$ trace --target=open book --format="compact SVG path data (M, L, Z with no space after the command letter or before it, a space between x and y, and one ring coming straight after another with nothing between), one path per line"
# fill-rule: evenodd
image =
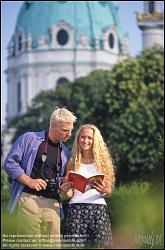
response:
M87 185L91 185L98 181L99 180L103 180L104 178L104 174L95 174L87 178L78 173L72 171L69 173L68 180L68 181L73 182L73 186L78 190L83 193L86 191L86 187Z

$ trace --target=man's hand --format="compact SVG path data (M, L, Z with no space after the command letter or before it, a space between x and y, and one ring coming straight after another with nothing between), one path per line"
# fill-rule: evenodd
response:
M30 181L29 179L29 185L28 186L32 189L36 189L34 190L39 191L43 189L45 190L47 185L46 181L45 181L42 179L32 179L32 177Z
M23 174L23 175L17 178L17 180L24 184L28 186L29 188L34 189L37 191L39 191L43 189L45 190L47 185L46 181L45 181L42 179L33 179L25 174Z

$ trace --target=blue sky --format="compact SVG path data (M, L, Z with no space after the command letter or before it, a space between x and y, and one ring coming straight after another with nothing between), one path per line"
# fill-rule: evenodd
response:
M13 33L15 28L16 20L17 16L23 1L1 1L1 91L2 95L1 100L1 124L2 126L5 122L6 113L5 110L7 99L7 91L6 76L3 71L7 68L7 46L10 39ZM124 32L128 32L129 38L129 47L131 56L135 56L140 54L142 47L141 32L138 28L136 22L136 16L135 11L143 12L143 1L113 1L114 4L119 7L119 16ZM163 6L163 2L161 0L162 4Z

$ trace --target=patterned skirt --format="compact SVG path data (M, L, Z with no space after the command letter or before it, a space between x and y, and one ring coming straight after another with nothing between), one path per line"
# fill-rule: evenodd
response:
M64 237L63 235L64 242L67 242L69 247L82 248L95 248L93 247L100 248L105 248L109 249L112 245L112 235L110 222L109 215L107 211L107 205L97 204L80 203L78 204L69 204L67 208L65 228Z

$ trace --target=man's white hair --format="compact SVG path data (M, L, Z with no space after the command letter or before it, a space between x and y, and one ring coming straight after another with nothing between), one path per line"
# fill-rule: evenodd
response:
M53 123L57 124L57 125L61 123L62 122L75 122L77 119L77 117L70 111L64 107L62 108L58 108L57 106L57 108L52 114L50 118L50 126Z

